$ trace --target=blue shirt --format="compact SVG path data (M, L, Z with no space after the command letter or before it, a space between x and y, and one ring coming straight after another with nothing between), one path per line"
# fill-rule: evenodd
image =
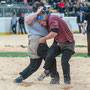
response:
M82 14L80 14L80 20L82 23Z
M17 17L12 17L11 22L12 25L17 24Z

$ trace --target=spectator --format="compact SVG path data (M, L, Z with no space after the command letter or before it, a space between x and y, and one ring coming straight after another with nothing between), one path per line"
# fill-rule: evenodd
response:
M77 13L78 9L76 3L74 3L70 10L70 15L73 16L77 16Z
M84 13L84 8L82 3L80 3L80 5L78 9L79 11L83 11Z
M27 0L28 4L28 5L32 5L33 2L34 4L33 0Z
M17 32L16 33L17 22L17 18L15 13L14 12L11 20L11 25L13 33L16 34Z
M53 8L56 9L57 7L57 3L55 2L53 2Z
M81 12L83 11L80 11L78 16L77 17L77 21L79 29L79 32L80 34L83 26L84 20L85 18L83 13Z
M28 4L27 0L23 0L23 3L27 5Z
M23 29L26 35L27 33L25 29L24 20L24 13L21 13L21 15L19 19L19 23L21 31L21 34L23 34Z
M85 17L85 19L83 27L83 34L85 34L85 27L87 23L87 38L88 50L88 56L90 56L90 9L89 12Z
M80 0L81 3L84 3L86 1L84 0Z
M69 2L67 2L65 6L65 16L70 16L70 10L71 6Z
M58 4L59 11L60 13L64 13L65 3L64 4L63 0L61 0Z
M53 4L53 0L48 0L48 2L51 6Z
M68 0L73 3L76 1L74 0Z
M49 10L51 10L49 6L48 9L46 11L47 14L51 14L51 11Z
M88 7L85 3L84 5L84 13L87 14L88 12Z

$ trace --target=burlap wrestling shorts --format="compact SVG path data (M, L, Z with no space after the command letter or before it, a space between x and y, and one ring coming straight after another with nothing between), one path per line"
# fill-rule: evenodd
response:
M29 37L28 50L28 54L32 60L33 59L40 58L40 56L38 56L37 51L37 50L39 43L39 39L43 37L44 36L34 35L30 35Z

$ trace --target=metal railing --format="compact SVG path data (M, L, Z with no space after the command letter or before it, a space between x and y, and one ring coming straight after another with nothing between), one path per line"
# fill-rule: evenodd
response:
M12 17L12 14L15 13L16 13L17 18L18 17L22 14L20 13L26 13L24 14L28 13L31 13L31 10L26 6L17 6L19 5L15 6L16 5L10 6L8 4L8 8L7 5L5 5L1 7L0 5L0 17Z

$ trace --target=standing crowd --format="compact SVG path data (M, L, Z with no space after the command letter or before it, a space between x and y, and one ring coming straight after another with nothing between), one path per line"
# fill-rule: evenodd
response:
M57 10L58 12L63 13L64 13L65 16L77 16L79 12L80 11L81 11L86 14L89 12L90 6L90 2L89 4L90 1L88 0L89 1L83 0L48 0L48 3L53 6L53 8Z

